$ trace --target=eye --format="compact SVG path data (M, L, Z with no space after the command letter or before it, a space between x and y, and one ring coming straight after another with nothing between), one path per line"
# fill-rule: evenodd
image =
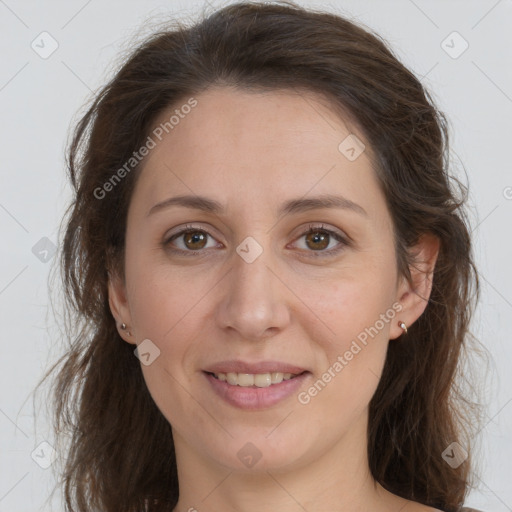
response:
M207 231L202 228L195 227L187 224L185 227L164 241L164 246L167 247L172 246L172 242L176 241L181 242L176 249L172 248L168 249L172 252L181 253L193 253L186 255L191 255L194 253L199 254L202 249L207 249L215 246L215 244L208 246L208 238L213 238L213 236Z
M307 256L318 257L327 257L337 253L350 244L348 240L338 232L325 228L323 224L319 226L309 225L307 230L302 233L300 237L295 240L300 240L305 237L304 243L299 248L310 254ZM182 229L175 233L163 242L164 247L171 252L188 256L199 256L204 253L203 249L209 249L217 246L214 241L213 236L203 228L196 227L192 225L187 225ZM208 245L209 241L208 238L212 239L210 245Z
M319 226L309 225L308 228L297 240L299 240L305 237L304 243L302 249L308 252L311 252L313 257L324 256L328 256L336 253L342 250L343 246L349 245L347 239L337 232L326 228L322 225Z

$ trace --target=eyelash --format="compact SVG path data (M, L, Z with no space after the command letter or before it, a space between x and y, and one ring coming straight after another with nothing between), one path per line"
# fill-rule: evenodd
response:
M340 234L332 230L325 228L323 224L317 226L310 224L305 232L304 230L296 240L297 240L311 233L323 232L334 238L334 239L340 243L340 246L327 250L318 250L320 251L307 250L306 252L311 253L311 256L315 258L320 257L327 257L332 256L343 250L343 246L350 246L350 242ZM163 242L164 247L166 247L169 252L180 255L189 256L202 256L205 250L186 250L169 248L170 242L178 238L187 232L192 231L202 232L213 238L213 236L208 230L191 225L187 225L181 230L174 234Z

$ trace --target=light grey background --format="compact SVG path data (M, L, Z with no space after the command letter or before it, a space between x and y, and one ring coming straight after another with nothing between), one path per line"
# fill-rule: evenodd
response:
M51 449L43 442L53 442L44 410L34 410L30 394L49 362L59 354L58 331L48 306L47 280L50 266L56 262L50 249L59 243L56 232L70 195L64 168L64 151L69 126L88 96L109 78L113 62L149 17L152 22L172 13L189 18L206 4L202 1L166 1L76 0L70 1L0 0L0 40L2 47L2 64L0 68L1 148L0 229L2 240L0 274L0 329L2 333L0 365L0 511L63 510L57 494L52 506L45 502L54 483L53 469L39 466L51 462ZM491 512L512 511L512 490L510 483L512 448L512 380L510 368L512 356L508 322L512 315L511 225L512 215L512 174L510 170L512 99L512 1L420 0L373 1L340 0L331 2L301 1L301 5L320 7L353 17L387 38L403 61L422 79L450 120L455 165L466 170L470 186L475 251L482 284L482 298L472 330L490 351L494 360L487 386L488 416L481 434L481 480L478 489L470 494L469 505ZM53 39L59 46L47 59L39 56L50 50ZM224 4L211 0L213 8Z

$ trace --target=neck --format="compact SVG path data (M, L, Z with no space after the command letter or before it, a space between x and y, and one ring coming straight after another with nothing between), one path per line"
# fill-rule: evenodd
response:
M388 510L384 508L385 501L389 503L393 496L376 483L370 473L367 456L366 433L367 415L363 415L359 424L316 459L293 464L293 468L270 468L257 470L257 465L247 472L222 466L190 446L180 435L173 431L176 453L180 494L178 503L173 512L240 512L260 512L264 510L278 510L282 512L299 512L319 510L349 510L353 512L367 510Z

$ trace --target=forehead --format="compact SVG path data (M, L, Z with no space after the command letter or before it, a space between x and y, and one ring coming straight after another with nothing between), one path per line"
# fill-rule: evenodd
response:
M155 125L164 128L163 139L174 139L174 143L185 143L190 147L213 150L229 147L231 152L242 151L249 157L258 151L258 145L275 149L274 156L279 153L290 158L303 152L314 155L312 145L318 146L318 151L329 146L337 150L340 136L347 136L351 131L346 119L334 114L333 109L334 105L322 96L309 91L280 90L272 91L246 90L229 87L214 87L195 97L196 106L187 113L180 116L174 115L185 109L188 100L184 99L160 115ZM172 116L174 125L165 129L165 124ZM301 143L309 143L304 149ZM260 158L266 155L259 154Z
M371 163L368 143L356 159L349 159L344 152L351 144L358 154L364 146L353 145L365 140L363 134L350 122L336 113L326 99L311 92L282 91L248 91L219 86L194 97L194 108L183 107L191 103L189 98L184 99L162 113L156 121L151 135L156 144L147 157L137 186L139 195L147 206L175 193L216 196L221 202L236 198L247 206L252 199L273 202L284 200L283 194L289 197L303 196L309 193L329 193L338 192L371 205L380 193Z

